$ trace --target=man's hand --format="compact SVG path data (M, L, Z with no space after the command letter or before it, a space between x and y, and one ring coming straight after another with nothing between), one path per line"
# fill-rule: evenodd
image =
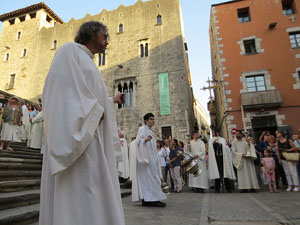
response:
M246 154L242 154L242 157L245 158L246 158Z
M125 99L125 93L119 93L119 94L113 97L114 103L120 104L124 104L126 100Z
M152 137L152 136L149 135L145 140L145 142L147 142L151 141Z

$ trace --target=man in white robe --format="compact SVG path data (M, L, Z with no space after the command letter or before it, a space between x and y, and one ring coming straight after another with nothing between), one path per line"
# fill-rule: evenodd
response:
M118 169L119 177L123 178L124 179L128 179L129 177L129 156L127 140L125 138L125 133L124 131L120 131L119 133L121 149L122 153L122 161L118 162Z
M192 141L188 141L188 150L194 158L195 159L196 159L199 166L202 170L202 171L199 176L194 176L191 174L189 174L189 187L190 187L197 192L199 192L203 193L204 189L208 189L209 188L208 181L208 177L206 165L206 150L204 142L199 138L199 134L198 131L194 131L193 134L193 139Z
M30 130L30 126L29 113L26 105L24 101L25 100L21 100L22 108L21 106L22 114L22 126L19 127L19 139L24 142L28 139L29 134Z
M162 180L160 161L156 145L156 139L151 129L152 126L154 126L154 115L151 113L147 113L144 117L145 125L140 128L137 137L136 141L137 149L136 148L137 164L136 172L132 178L132 200L137 201L142 200L142 206L164 207L167 204L161 201L166 199L166 195L163 193L161 188Z
M40 103L39 108L39 113L33 118L32 119L31 123L32 123L30 139L30 143L29 146L30 148L41 149L43 140L43 135L44 137L43 130L43 115L42 106Z
M124 104L124 93L120 94L112 98L108 97L106 86L100 73L93 61L94 53L104 53L108 42L107 28L101 22L90 21L81 25L75 39L75 43L68 43L62 46L56 53L46 79L42 98L45 127L45 139L43 147L44 152L41 189L40 216L39 225L125 225L117 170L115 150L119 153L120 142L114 143L114 137L118 136L117 131L115 114L113 103Z
M136 137L134 137L131 142L129 146L129 166L130 168L129 179L132 180L133 175L136 170L136 163L137 165L136 156Z
M208 162L209 176L211 180L215 180L215 187L216 193L219 193L220 189L220 184L221 182L225 186L226 190L230 193L232 192L232 180L235 180L236 178L233 167L232 160L232 156L231 151L224 138L220 137L219 131L215 130L214 133L214 137L210 139L209 144L209 150L208 154L209 158Z
M256 153L253 145L249 142L243 139L242 132L237 130L236 135L237 140L232 142L232 147L233 163L234 165L237 169L238 185L238 189L242 192L247 192L249 188L251 192L256 192L256 189L259 189L257 178L255 170L254 161L257 158Z

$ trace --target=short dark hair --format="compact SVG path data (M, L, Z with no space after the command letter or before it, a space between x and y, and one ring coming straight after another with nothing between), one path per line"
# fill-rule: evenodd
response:
M193 136L195 133L199 133L198 130L194 130L192 133Z
M148 121L150 117L154 117L154 114L152 113L148 113L144 115L144 121Z
M85 44L89 42L92 38L93 36L97 35L98 32L103 31L107 31L107 28L103 23L95 21L88 21L90 22L86 22L81 25L74 39L75 42L81 44Z

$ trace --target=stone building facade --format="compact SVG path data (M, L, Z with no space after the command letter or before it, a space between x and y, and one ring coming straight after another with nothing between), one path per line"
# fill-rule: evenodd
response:
M1 15L0 19L3 23L0 39L0 53L3 58L0 62L0 75L1 85L0 89L26 99L36 101L41 95L46 77L52 60L58 48L67 42L73 41L77 30L83 22L93 20L103 22L108 28L110 36L109 44L105 55L96 55L94 60L106 82L109 95L114 95L121 91L127 93L127 104L116 107L118 124L121 129L126 131L128 138L132 137L143 123L143 115L148 112L154 112L156 120L154 130L158 138L170 135L182 140L193 128L194 122L193 99L187 53L187 45L185 41L182 18L179 0L153 0L145 2L138 0L135 4L127 7L120 5L117 9L110 11L104 9L98 14L92 16L88 14L83 18L78 20L72 19L65 24L46 4L41 3Z
M289 136L300 128L299 116L300 112L299 98L300 94L300 21L298 17L300 10L300 2L296 0L237 0L211 5L210 32L213 78L217 85L215 89L215 102L218 126L222 128L223 135L231 140L234 129L242 129L257 139L264 130L270 131L273 135L276 130L284 130Z

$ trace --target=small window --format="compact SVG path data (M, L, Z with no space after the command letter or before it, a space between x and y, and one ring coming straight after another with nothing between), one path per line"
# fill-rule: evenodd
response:
M140 53L141 57L144 57L144 47L142 43L140 46Z
M25 16L20 16L22 17L19 17L20 22L26 21L25 20L26 17Z
M248 22L252 19L250 19L249 7L246 8L238 9L238 19L240 23L247 22Z
M245 54L256 54L257 52L256 50L255 39L250 39L252 40L245 40L243 41L245 50Z
M162 19L161 15L158 15L157 18L157 24L162 24Z
M120 24L119 27L119 31L120 33L123 32L123 24Z
M148 43L146 43L145 46L145 57L148 57L149 53L148 52Z
M21 36L21 31L19 31L17 35L17 40L20 40Z
M289 33L289 35L291 46L292 48L296 48L300 47L300 31L296 32Z
M282 6L284 15L289 15L294 14L293 1L294 0L282 0Z
M300 81L300 71L298 71L298 76Z
M265 81L264 76L265 75L257 75L255 76L250 76L246 77L246 84L248 92L252 92L265 91L266 89Z
M106 58L104 57L106 57L105 54L106 53L99 53L98 56L98 66L105 65Z
M29 14L31 19L36 18L36 12Z
M8 61L9 59L9 53L7 53L5 57L5 61Z
M53 49L56 49L57 47L57 40L54 40L53 45Z
M16 24L15 23L15 19L10 19L12 20L9 20L10 25Z
M25 57L27 52L27 50L25 48L22 53L22 56Z
M11 76L9 78L8 89L13 89L14 88L15 78L15 74L11 74L13 75L9 75Z
M46 21L50 23L52 20L52 18L47 15L46 20Z

